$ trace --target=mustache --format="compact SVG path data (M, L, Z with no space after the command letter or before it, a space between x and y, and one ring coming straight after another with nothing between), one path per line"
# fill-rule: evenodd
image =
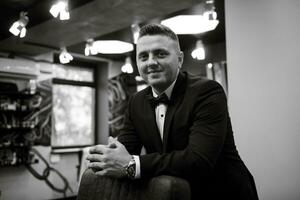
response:
M159 72L163 71L163 68L157 64L153 64L148 66L147 65L146 72L146 73L150 73Z

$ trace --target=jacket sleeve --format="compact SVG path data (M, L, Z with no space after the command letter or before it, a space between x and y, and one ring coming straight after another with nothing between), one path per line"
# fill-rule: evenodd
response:
M130 98L127 109L126 109L124 121L124 126L118 136L118 141L119 141L124 145L128 152L132 155L139 155L141 151L142 145L140 139L136 133L130 114L129 115L130 111L132 102L132 98Z
M191 111L191 116L192 124L189 130L186 134L189 134L188 144L185 149L168 153L153 153L140 156L141 168L141 177L151 177L163 174L171 175L188 178L196 175L206 176L212 171L217 161L223 146L227 130L227 123L228 117L226 96L221 86L217 83L213 81L208 81L205 85L195 89L201 90L192 101L195 102L192 110Z

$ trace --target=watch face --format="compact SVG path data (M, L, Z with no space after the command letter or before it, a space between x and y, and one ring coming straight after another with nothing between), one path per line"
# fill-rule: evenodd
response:
M127 172L128 177L132 179L135 177L135 169L136 167L135 162L130 162L126 170Z
M128 171L130 175L130 177L134 177L135 173L135 169L134 165L131 165L128 170Z

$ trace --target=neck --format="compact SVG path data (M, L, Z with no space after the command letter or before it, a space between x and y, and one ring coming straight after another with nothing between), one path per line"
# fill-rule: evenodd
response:
M157 95L159 95L163 93L170 85L166 87L162 87L158 88L152 87L152 88Z
M164 88L160 88L159 91L157 88L153 88L152 86L153 96L160 95L163 93L164 93L169 97L167 98L171 98L171 95L175 85L177 79L175 79L168 87Z
M153 91L158 95L162 94L163 93L171 87L171 90L173 90L173 88L178 77L179 71L179 69L178 69L175 79L170 83L166 85L161 85L157 87L153 86L151 86Z

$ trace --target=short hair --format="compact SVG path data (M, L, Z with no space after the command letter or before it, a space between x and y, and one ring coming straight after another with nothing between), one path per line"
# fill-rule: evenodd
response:
M166 36L179 43L179 40L177 36L171 29L166 26L159 24L149 24L142 26L139 32L139 38L140 38L147 35L162 35Z

